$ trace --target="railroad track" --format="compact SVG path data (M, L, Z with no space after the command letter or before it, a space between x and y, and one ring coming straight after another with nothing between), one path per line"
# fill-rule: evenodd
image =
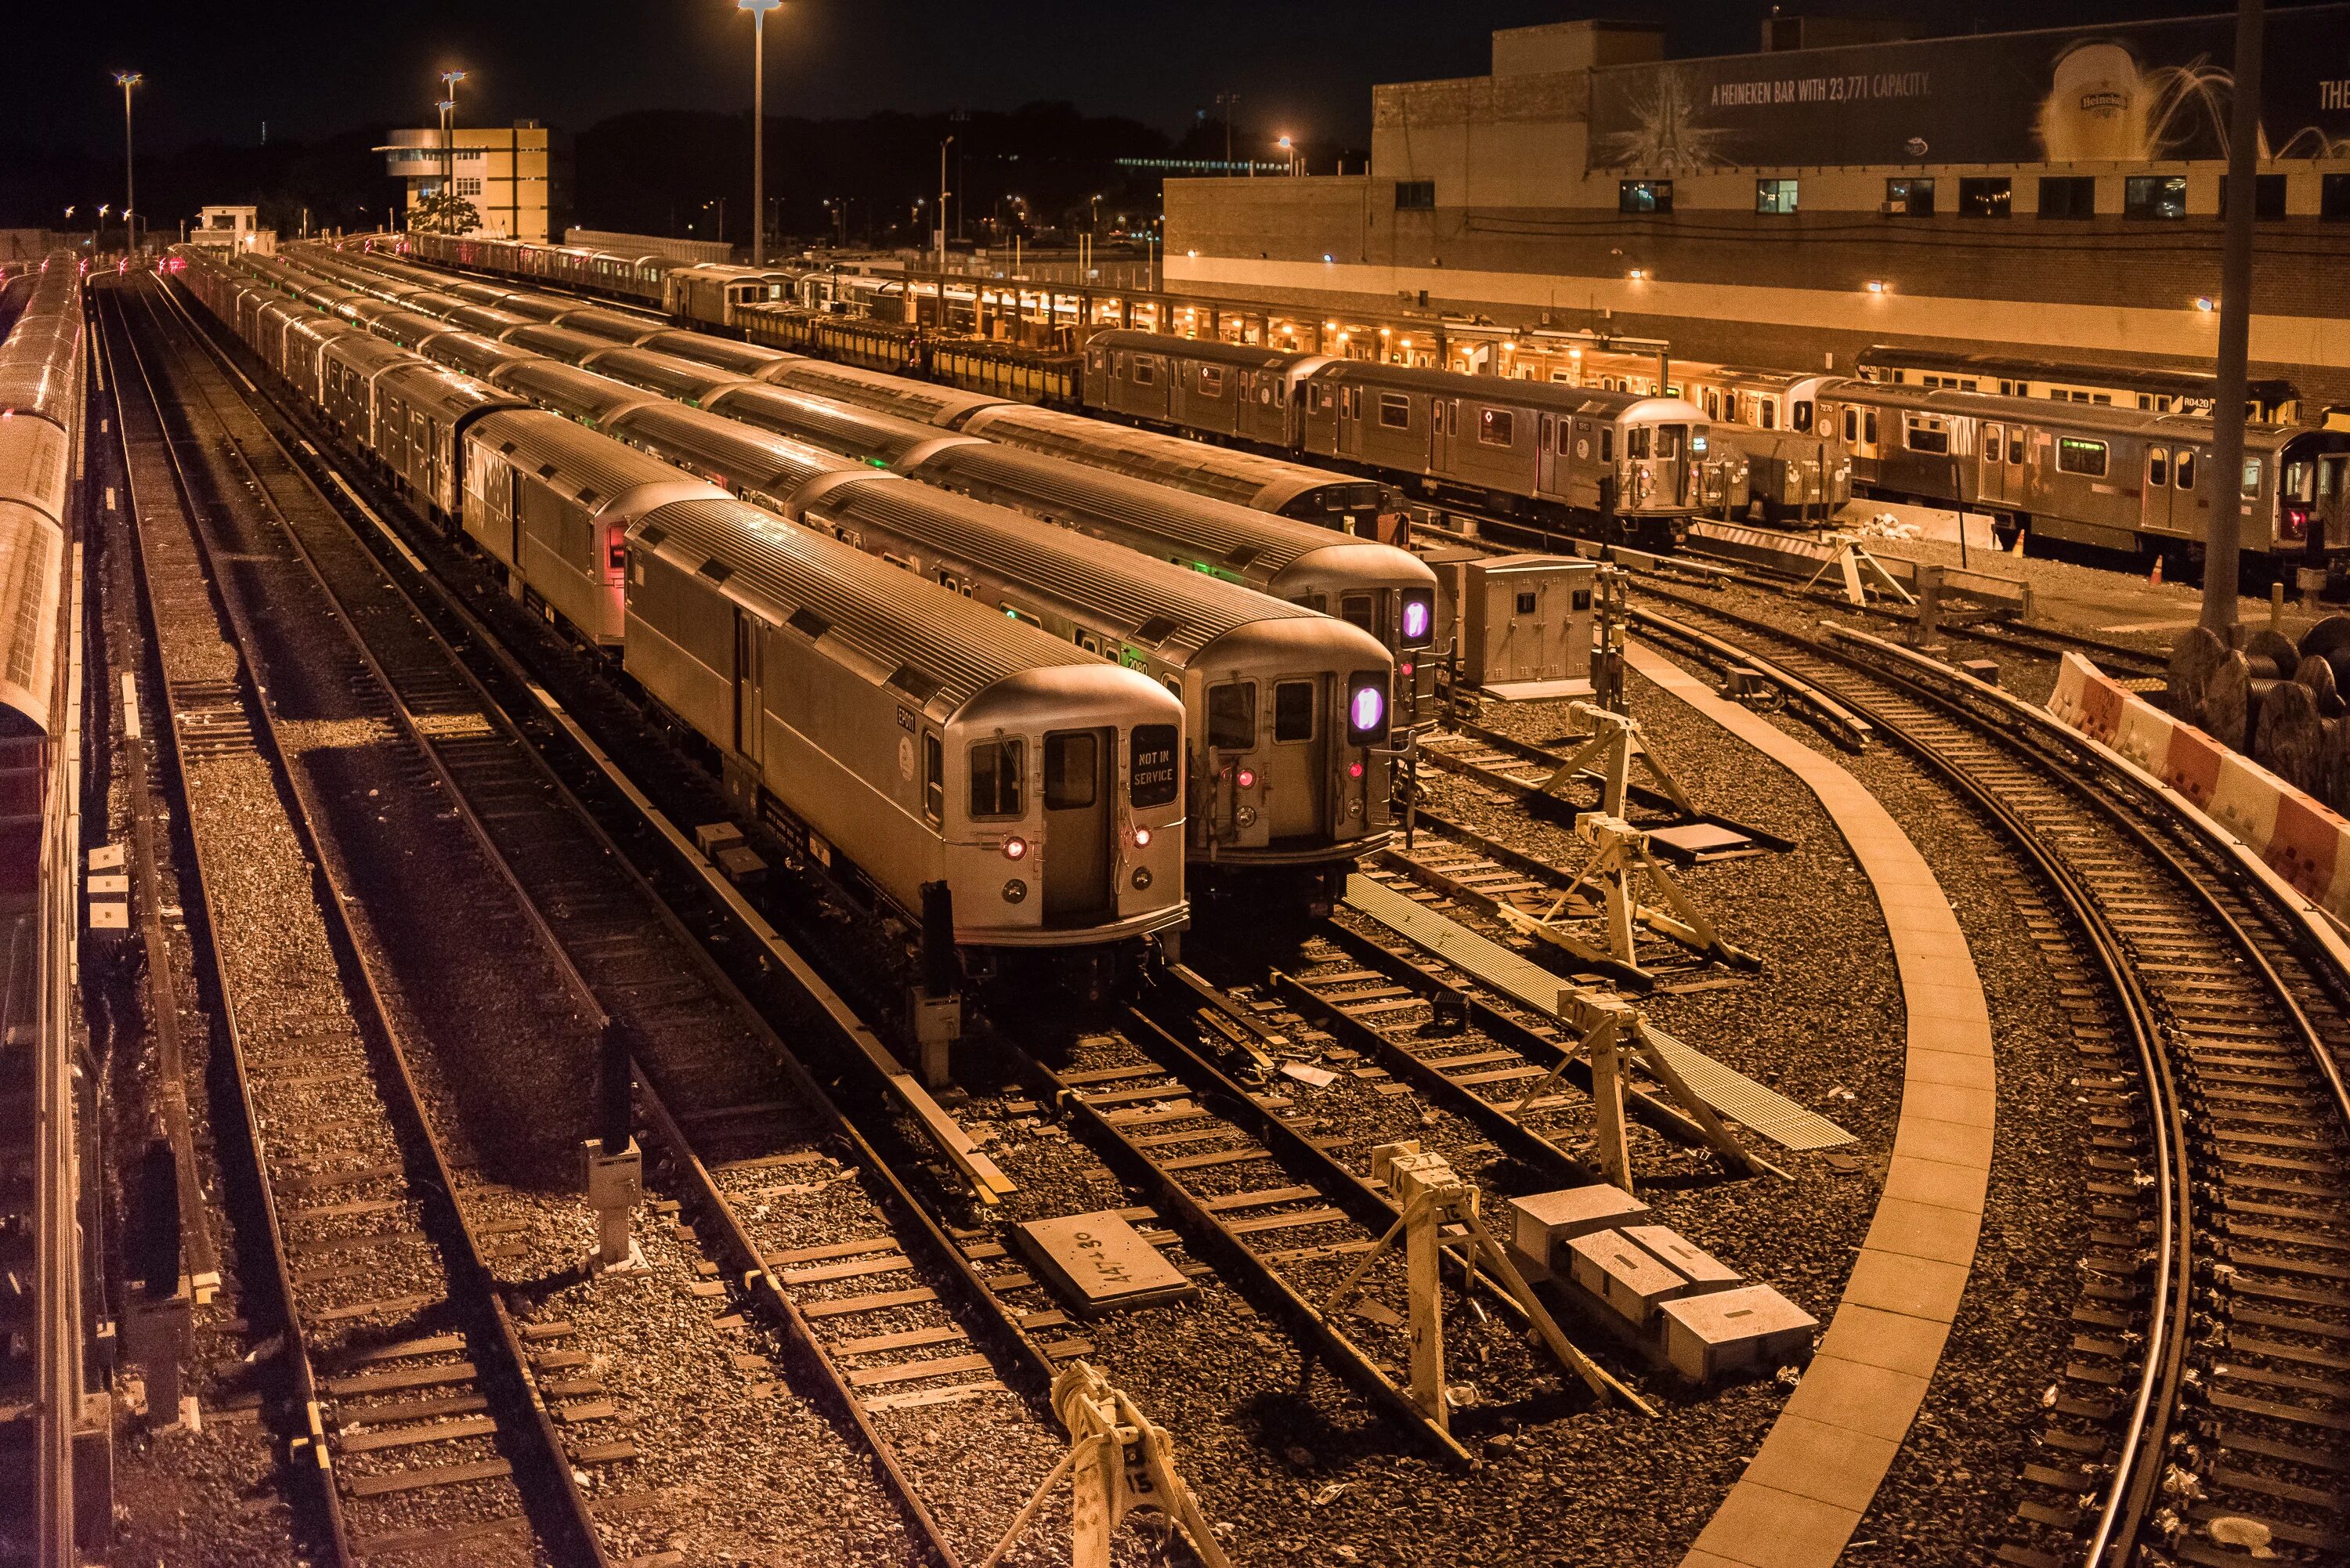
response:
M2043 1459L2022 1475L2014 1532L1998 1555L2021 1568L2127 1562L2143 1547L2193 1563L2338 1563L2350 1549L2343 1438L2350 1428L2350 1114L2339 1063L2350 1045L2350 988L2329 957L2255 884L2158 802L1995 693L1910 658L1890 663L1684 600L1677 611L1777 642L1776 659L1846 701L1992 815L2037 864L2043 888L2022 915L2058 967L2059 1000L2080 1047L2095 1150L2085 1178L2095 1223L2074 1316L2079 1334L2048 1402Z
M257 646L242 575L224 575L219 528L233 503L199 469L209 417L168 391L116 288L103 290L95 312L116 329L100 333L128 479L144 620L166 673L177 800L187 819L225 1035L257 1172L296 1427L294 1469L316 1479L317 1547L337 1563L460 1546L484 1562L605 1562L546 1407L536 1395L525 1338L494 1288L490 1243L455 1197L461 1186L412 1070L406 1040L343 907L347 892L321 845L318 805L294 767L280 713L257 685Z
M461 596L425 573L390 532L344 521L306 531L312 558L358 619L391 687L444 701L444 722L428 726L452 789L586 991L624 1029L635 1065L637 1127L650 1149L658 1228L697 1261L693 1292L754 1395L787 1403L786 1378L811 1387L820 1424L799 1440L846 1445L885 1493L867 1511L895 1511L904 1534L875 1547L839 1496L808 1504L840 1532L799 1546L846 1562L957 1563L983 1557L1066 1443L1044 1400L1054 1370L1094 1346L983 1230L951 1232L788 1048L765 1014L712 955L708 934L680 915L709 889L675 868L666 820L604 755L566 726L558 707ZM629 1551L679 1538L734 1477L737 1445L720 1443L705 1486L618 1487L598 1503L598 1526ZM1041 1563L1066 1548L1066 1519L1049 1511L1007 1563ZM573 1376L561 1381L575 1396L624 1401L626 1386ZM588 1357L558 1352L551 1371L577 1372ZM761 1332L775 1354L740 1340Z

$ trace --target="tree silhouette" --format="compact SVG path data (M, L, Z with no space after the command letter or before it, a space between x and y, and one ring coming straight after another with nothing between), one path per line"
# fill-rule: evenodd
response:
M420 197L409 206L407 220L409 233L420 234L466 234L479 230L484 225L479 212L468 200L449 192L432 192Z

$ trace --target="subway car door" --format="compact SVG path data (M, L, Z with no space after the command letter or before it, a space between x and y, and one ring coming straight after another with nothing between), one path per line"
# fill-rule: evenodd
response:
M734 750L752 766L754 774L763 777L763 652L758 623L748 614L738 608L735 612L735 690L736 693Z
M1556 495L1561 492L1556 472L1556 456L1558 422L1555 416L1546 413L1539 416L1539 436L1535 455L1535 487L1538 493L1547 495Z
M2184 529L2185 521L2176 516L2172 506L2173 487L2171 483L2172 453L2169 448L2149 441L2145 448L2142 471L2140 527L2147 532L2166 533Z
M1047 732L1044 742L1044 812L1043 920L1047 927L1084 925L1107 918L1113 909L1111 881L1114 869L1110 762L1115 732L1107 728Z

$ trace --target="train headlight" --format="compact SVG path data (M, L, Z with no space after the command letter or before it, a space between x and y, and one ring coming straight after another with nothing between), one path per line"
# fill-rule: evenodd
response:
M1133 842L1137 847L1148 847L1153 840L1153 835L1150 829L1146 826L1138 826L1133 833ZM1138 882L1138 886L1148 885Z
M1002 895L1005 902L1015 905L1024 901L1027 894L1027 886L1024 880L1015 877L1008 880L1003 887Z
M1431 640L1433 632L1433 595L1428 590L1406 590L1402 604L1400 622L1401 643L1407 647L1423 647Z
M1024 840L1017 836L1005 838L1002 846L1002 851L1006 858L1016 861L1024 857L1028 847Z
M1257 819L1257 812L1252 806L1243 805L1235 811L1235 820L1239 826L1245 828L1253 825Z
M1137 867L1132 873L1130 879L1132 886L1138 890L1146 890L1151 886L1154 879L1150 869L1146 867Z
M1388 709L1387 677L1384 671L1365 671L1349 677L1347 709L1350 742L1358 745L1380 742L1386 739Z

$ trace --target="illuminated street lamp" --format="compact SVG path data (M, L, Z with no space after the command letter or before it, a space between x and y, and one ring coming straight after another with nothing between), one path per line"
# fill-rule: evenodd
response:
M135 203L135 180L132 131L132 89L143 83L143 74L137 72L117 72L112 80L123 89L125 110L126 159L126 202L123 210L126 221L128 249L136 250L135 231L130 229Z
M951 133L941 142L941 182L938 235L938 270L942 275L947 271L947 235L945 221L950 193L948 176L948 151L957 138Z
M457 85L467 77L463 70L448 70L440 75L447 95L438 105L442 116L444 159L444 175L442 193L445 202L455 195L453 171L454 151L453 139Z
M751 265L763 267L765 261L764 243L765 210L764 185L764 23L766 13L779 7L783 0L737 0L738 8L754 15L754 236Z
M1289 173L1294 176L1297 173L1296 151L1291 137L1284 135L1278 139L1276 145L1287 158Z

